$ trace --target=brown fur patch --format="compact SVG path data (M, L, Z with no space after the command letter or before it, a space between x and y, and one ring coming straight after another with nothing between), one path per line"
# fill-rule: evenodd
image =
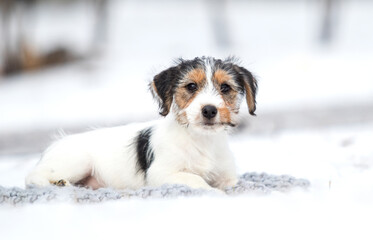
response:
M220 116L220 121L223 123L231 123L231 115L230 110L226 107L221 107L223 108L218 108L218 109Z
M244 83L246 92L246 96L247 106L248 104L250 114L253 114L255 110L255 100L252 94L251 88L249 84L245 81Z
M198 85L202 85L206 78L206 75L203 69L197 68L196 68L187 73L186 78L193 81Z
M197 94L192 94L185 88L181 87L177 89L175 93L175 102L180 109L184 109L189 106L191 102L192 102L196 95Z
M214 74L213 77L213 82L215 86L216 89L220 90L222 84L227 84L232 88L229 92L225 93L220 93L222 98L224 102L224 106L218 109L220 116L220 121L223 123L232 123L231 112L237 112L237 98L238 92L236 91L234 86L235 86L233 77L226 71L222 69L217 69Z
M220 85L230 80L231 78L231 77L228 73L227 71L221 69L217 69L214 74L213 79L215 79L216 82Z
M232 90L225 94L221 93L221 96L227 108L228 109L232 109L234 112L237 107L237 98L238 92L232 89ZM220 89L220 85L218 85L217 88L219 87ZM228 82L227 82L228 84L230 83Z
M190 93L185 87L181 86L180 87L176 89L174 97L175 102L180 109L184 109L190 105L190 104L198 93L198 89L195 93ZM206 76L204 70L202 69L197 68L192 70L186 74L185 79L186 77L186 81L191 81L197 85L199 89L202 88L205 83L206 79Z
M213 77L213 82L216 89L220 91L220 88L222 84L226 84L230 85L232 89L227 93L223 94L222 92L221 95L225 103L229 109L234 109L236 108L237 94L236 90L234 90L234 85L232 76L226 71L221 69L217 69L214 74Z
M151 84L151 86L153 90L154 93L158 96L159 96L157 89L155 85L154 80Z
M237 92L232 90L230 92L226 94L222 94L222 97L227 106L232 109L235 109L237 104Z

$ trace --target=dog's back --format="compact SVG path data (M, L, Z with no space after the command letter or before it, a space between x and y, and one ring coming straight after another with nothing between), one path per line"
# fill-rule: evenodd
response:
M46 186L50 184L63 185L76 184L91 176L95 178L100 186L110 186L116 188L137 188L144 185L144 178L137 168L137 157L133 147L136 142L136 137L141 130L153 123L142 123L110 128L106 128L68 136L64 137L51 145L43 154L41 159L34 170L30 173L26 179L26 185ZM66 182L58 182L63 179Z

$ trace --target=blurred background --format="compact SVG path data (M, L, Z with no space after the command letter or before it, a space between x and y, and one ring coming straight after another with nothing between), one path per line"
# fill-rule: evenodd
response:
M242 64L256 75L259 83L257 117L249 117L245 105L242 128L235 134L267 135L288 129L315 129L373 124L373 1L323 0L113 0L0 0L0 155L35 153L42 151L60 130L71 133L84 131L90 127L105 127L158 118L158 109L147 89L147 85L154 75L170 65L176 57L191 58L204 55L222 58L234 55L241 59Z

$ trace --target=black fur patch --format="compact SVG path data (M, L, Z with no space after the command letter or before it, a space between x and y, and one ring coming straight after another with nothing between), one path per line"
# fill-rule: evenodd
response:
M166 116L169 112L171 106L173 95L177 86L179 82L182 77L183 73L185 73L189 70L194 69L199 67L203 67L202 59L198 58L191 60L187 60L179 59L174 63L178 65L173 67L172 67L163 71L154 77L153 81L155 89L155 94L157 94L160 100L159 102L160 112L161 116Z
M150 140L152 133L152 129L151 127L141 130L138 135L135 142L136 144L137 160L137 164L139 171L143 171L145 173L149 168L154 159L154 154L152 149L150 145Z
M256 101L257 83L256 79L253 76L251 72L246 69L242 67L236 66L234 66L235 71L236 69L237 79L239 83L240 81L242 86L244 82L245 82L249 84L251 90L251 94L253 98L254 104L254 109L250 110L249 112L250 114L255 116L256 105Z

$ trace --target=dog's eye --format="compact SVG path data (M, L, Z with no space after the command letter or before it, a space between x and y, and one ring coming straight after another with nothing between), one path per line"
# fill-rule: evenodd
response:
M192 93L196 91L198 87L197 86L195 83L191 83L186 86L186 87L188 91Z
M221 92L225 94L226 93L228 93L231 89L231 87L227 84L222 84L221 87Z

